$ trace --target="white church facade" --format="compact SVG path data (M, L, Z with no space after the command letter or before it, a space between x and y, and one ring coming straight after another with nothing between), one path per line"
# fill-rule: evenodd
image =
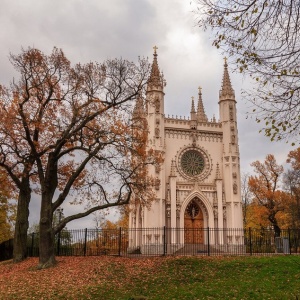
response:
M166 117L164 109L165 95L164 91L165 81L159 68L155 46L151 73L147 84L145 114L148 126L148 147L161 152L163 157L163 163L159 166L149 166L149 175L155 178L155 198L150 207L142 207L138 205L131 208L129 219L129 248L134 249L138 247L144 252L149 251L152 245L160 245L166 242L170 245L171 252L175 252L185 244L206 244L207 242L219 245L230 244L234 245L241 244L243 237L240 231L230 231L226 229L243 228L242 215L240 167L236 104L235 94L230 81L226 59L224 66L223 80L216 105L219 104L219 121L213 117L210 121L206 115L200 87L197 99L192 98L190 118L175 117ZM208 236L209 232L206 228L215 229L213 236Z

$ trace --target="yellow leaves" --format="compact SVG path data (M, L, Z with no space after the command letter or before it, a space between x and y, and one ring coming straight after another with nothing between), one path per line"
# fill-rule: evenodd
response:
M296 148L298 149L289 152L287 160L287 163L290 163L293 169L296 170L300 170L300 148Z
M14 218L15 210L15 204L9 202L9 197L10 199L13 195L13 187L8 179L7 175L4 172L4 170L0 169L0 226L0 243L9 239L12 238L12 233L11 222Z
M254 35L255 37L257 34L257 30L254 28L253 27L250 31L250 33Z

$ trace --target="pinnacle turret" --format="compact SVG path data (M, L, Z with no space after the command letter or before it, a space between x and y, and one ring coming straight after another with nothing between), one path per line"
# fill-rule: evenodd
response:
M160 88L162 89L164 85L164 79L162 74L160 73L157 58L157 51L155 50L159 49L155 46L154 48L153 46L154 52L153 56L154 56L152 65L151 69L151 73L149 78L148 81L148 88L152 88L155 87Z
M196 113L194 101L194 97L192 97L191 110L190 114L191 116L191 120L196 120Z
M208 120L208 119L205 113L203 104L202 97L201 87L199 87L198 99L197 116L197 121L200 122L207 122Z
M223 80L222 85L220 92L220 98L233 99L234 101L235 97L235 94L233 89L231 83L228 71L228 67L227 60L225 57Z

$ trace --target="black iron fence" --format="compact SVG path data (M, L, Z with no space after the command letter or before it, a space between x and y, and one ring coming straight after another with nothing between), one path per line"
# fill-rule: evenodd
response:
M280 236L276 236L274 230L270 229L225 229L207 228L187 229L169 228L163 227L161 228L131 229L120 228L118 229L93 229L71 230L63 230L55 236L56 256L88 256L105 255L128 256L191 255L260 255L285 254L300 254L300 229L287 229L281 230ZM39 237L38 233L31 233L28 237L28 256L38 256L39 252ZM0 244L0 260L11 258L12 252L12 241Z

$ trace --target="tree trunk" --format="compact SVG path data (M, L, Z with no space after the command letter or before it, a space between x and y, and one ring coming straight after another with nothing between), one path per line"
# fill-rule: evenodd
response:
M276 237L280 237L281 233L281 230L279 226L277 225L272 225L274 226L275 236Z
M28 179L22 181L22 187L20 190L18 200L16 220L15 227L14 239L13 258L13 262L20 262L27 258L27 233L29 225L29 220L28 222L29 214L29 205L31 197L31 191Z
M55 254L55 237L53 227L53 218L52 199L58 183L57 176L57 160L53 153L49 153L48 163L42 188L41 210L40 213L40 227L39 262L39 268L47 268L56 265Z
M269 220L271 223L274 229L275 235L275 237L280 237L281 231L280 227L278 225L277 220L275 216L275 214L273 211L269 216Z
M55 257L55 243L54 232L52 226L53 213L52 212L52 197L48 195L42 195L42 201L40 217L40 230L39 235L40 233L39 246L39 268L47 268L55 265L56 262Z

